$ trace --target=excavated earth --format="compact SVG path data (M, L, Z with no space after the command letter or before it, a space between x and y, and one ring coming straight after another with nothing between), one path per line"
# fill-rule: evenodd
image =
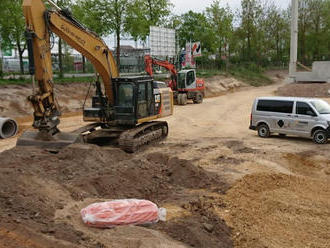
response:
M277 95L286 96L307 97L322 97L329 98L330 96L330 84L328 83L293 83L280 87L276 92Z
M1 183L0 200L0 212L1 222L0 237L4 240L13 232L17 233L16 226L20 226L22 238L13 243L11 247L24 247L29 241L30 231L40 239L55 240L54 246L73 247L106 247L111 240L111 247L125 247L125 239L117 241L118 237L107 239L104 243L96 236L99 232L85 233L83 224L79 216L79 210L89 202L93 202L102 199L117 199L134 198L151 200L160 206L171 207L179 204L186 217L151 226L147 231L137 227L129 227L133 230L129 232L146 233L145 241L140 241L141 245L132 247L156 247L157 242L161 246L161 239L151 245L147 245L155 239L152 229L161 231L174 239L190 245L211 247L215 247L220 244L224 247L232 247L230 236L231 230L225 223L210 210L201 205L204 199L203 194L199 191L207 189L215 192L225 192L229 186L213 174L193 165L190 161L173 157L160 153L150 153L145 157L130 155L116 148L102 148L91 145L81 145L77 144L58 151L33 148L15 148L1 153L0 158L2 162L0 177ZM214 232L204 230L206 225L211 225ZM109 230L107 235L113 235L118 230ZM171 247L174 241L167 241L167 247Z
M170 134L166 140L146 147L134 154L128 154L114 147L100 147L93 145L75 144L60 150L25 147L15 147L16 138L0 140L0 234L0 247L30 248L41 247L176 247L208 247L273 248L330 247L330 164L329 145L315 145L311 140L293 137L279 137L274 135L268 139L262 139L248 129L251 105L255 97L278 94L280 87L286 87L276 71L274 75L275 85L256 88L246 86L225 92L219 91L224 81L220 79L208 87L215 91L201 105L176 106L174 115L165 119L169 122ZM85 227L80 216L80 210L91 203L121 198L133 198L148 199L167 209L167 220L153 225L120 227L112 229L100 229ZM60 128L64 131L72 131L83 125L80 115L69 113L62 120ZM1 89L1 100L0 105L4 110L13 99L7 96L7 90ZM31 125L30 121L22 114L15 116L20 118L20 127ZM15 89L8 89L9 96ZM70 102L65 106L71 110ZM82 93L79 102L84 99Z

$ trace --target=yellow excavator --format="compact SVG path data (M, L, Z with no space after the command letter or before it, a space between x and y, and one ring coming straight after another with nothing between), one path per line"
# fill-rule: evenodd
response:
M166 137L168 133L168 122L155 120L173 114L173 93L171 89L154 82L150 76L142 76L120 77L114 58L109 48L99 36L85 27L74 18L69 11L60 9L52 0L46 0L51 7L47 8L43 0L23 0L23 10L26 21L26 37L29 56L29 70L32 77L33 85L37 82L37 86L33 86L33 95L27 97L34 109L34 116L33 127L38 131L27 131L17 141L18 146L62 147L77 142L99 143L104 144L114 141L124 150L128 152L134 152L141 146L150 142ZM51 44L50 37L54 33L87 58L93 65L98 76L95 84L96 92L92 99L92 106L83 110L84 121L92 123L72 133L63 133L58 128L61 112L55 96L51 56Z

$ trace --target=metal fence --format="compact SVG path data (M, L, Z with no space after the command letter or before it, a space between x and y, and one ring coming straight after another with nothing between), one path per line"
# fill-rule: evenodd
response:
M128 51L122 51L120 58L120 65L119 69L121 73L138 73L143 72L145 67L144 62L144 58L145 54L149 53L150 49L136 49ZM64 73L83 73L83 61L81 55L64 55L62 60L63 70ZM20 73L20 63L19 59L8 58L4 58L0 65L3 73ZM52 65L54 74L59 72L59 60L57 55L52 55ZM90 61L89 62L86 58L85 63L85 73L94 73L94 68ZM24 71L27 75L29 68L29 63L27 58L23 58Z

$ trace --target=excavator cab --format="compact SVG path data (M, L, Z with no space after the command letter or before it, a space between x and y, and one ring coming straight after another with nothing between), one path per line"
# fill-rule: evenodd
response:
M92 106L93 107L84 109L84 121L97 122L103 122L111 125L134 126L140 123L172 114L173 108L171 104L172 92L169 88L158 88L151 77L147 76L133 76L135 77L115 78L112 80L114 96L114 106L108 106L106 97L99 91L98 95L93 97ZM105 115L110 112L107 110L108 108L112 108L110 116ZM169 110L167 114L165 110Z
M179 71L177 81L178 86L178 90L190 89L194 89L197 87L196 82L196 74L195 70L181 70L183 71Z
M153 82L152 78L148 77L131 77L127 78L118 78L113 80L115 96L115 103L114 110L115 120L118 125L134 125L138 124L140 119L148 118L157 114L157 108L155 103L155 99L153 86Z

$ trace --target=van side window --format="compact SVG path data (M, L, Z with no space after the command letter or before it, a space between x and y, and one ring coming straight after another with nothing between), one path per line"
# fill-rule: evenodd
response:
M274 100L258 100L257 109L259 111L273 112L284 113L292 113L294 102L292 101Z
M305 115L315 116L316 115L312 108L306 103L304 102L297 102L296 107L296 114Z

